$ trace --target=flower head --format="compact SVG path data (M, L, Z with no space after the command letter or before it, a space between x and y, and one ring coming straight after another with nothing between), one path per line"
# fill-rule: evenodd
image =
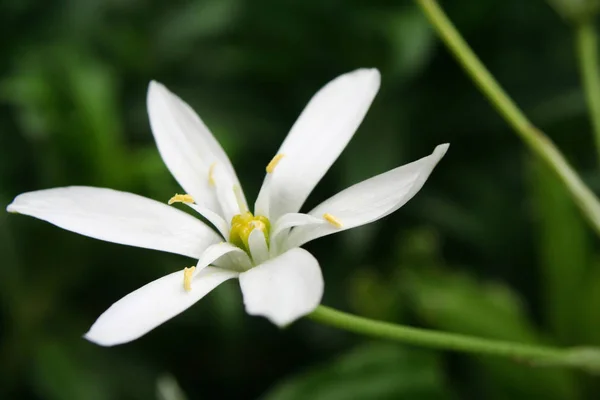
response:
M189 106L159 83L151 82L148 91L148 112L153 133L162 159L186 193L173 196L166 204L128 193L93 187L63 187L20 194L8 207L8 211L32 216L84 235L108 241L180 254L197 260L196 265L167 275L140 288L115 303L97 319L85 337L98 344L109 346L134 340L188 308L225 280L239 278L246 310L249 314L264 316L277 325L284 326L314 310L320 302L324 286L321 270L316 259L300 246L314 239L375 221L397 210L417 193L448 148L447 144L438 146L431 155L354 185L325 201L307 213L299 212L307 197L345 147L360 124L379 88L380 76L376 69L360 69L336 78L320 90L309 102L271 162L266 167L266 175L253 209L249 208L234 169L226 154L202 121ZM183 203L205 218L210 225L169 205Z

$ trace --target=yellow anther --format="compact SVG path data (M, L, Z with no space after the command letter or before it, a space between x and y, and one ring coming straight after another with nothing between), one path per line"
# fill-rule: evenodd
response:
M168 202L169 205L179 202L186 203L194 203L194 200L191 195L187 194L175 194Z
M268 173L272 173L273 172L275 168L284 156L284 154L280 154L277 154L269 163L266 168L266 172Z
M208 178L209 185L214 186L215 186L214 175L214 170L217 164L217 162L213 162L209 167Z
M342 228L343 226L342 222L339 219L332 215L328 213L326 213L323 215L323 219L324 219L332 225L336 227L337 228Z
M191 291L191 282L193 275L194 272L196 268L195 266L191 266L193 267L185 268L183 272L184 274L184 280L183 287L184 285L184 290L188 292Z

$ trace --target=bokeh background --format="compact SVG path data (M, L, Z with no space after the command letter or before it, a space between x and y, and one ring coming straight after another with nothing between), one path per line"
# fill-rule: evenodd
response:
M67 185L114 187L166 202L179 188L160 159L150 131L144 100L149 80L159 80L188 102L202 117L231 157L249 199L255 198L266 166L310 96L333 77L359 67L378 67L382 74L382 89L352 142L311 196L304 210L351 184L429 154L438 143L451 142L451 148L420 193L398 212L372 225L321 239L306 246L321 261L326 283L325 304L365 316L419 326L530 343L600 345L600 262L597 240L552 174L535 160L458 67L412 1L222 0L149 1L137 0L1 0L0 5L0 203L6 205L20 192ZM127 293L162 275L191 264L183 257L102 242L82 237L27 217L0 213L0 399L270 399L593 399L600 393L598 379L569 370L536 368L514 361L443 353L370 340L303 320L284 330L244 313L237 282L225 283L191 309L137 341L112 348L101 348L80 338L102 311ZM596 192L600 189L600 176L575 57L572 29L542 0L446 0L442 5L481 58L537 125L549 134Z

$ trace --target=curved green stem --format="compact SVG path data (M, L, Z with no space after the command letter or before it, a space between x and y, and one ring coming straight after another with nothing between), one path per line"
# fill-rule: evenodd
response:
M600 349L564 349L531 345L498 340L487 339L464 335L411 327L373 320L346 313L324 306L320 306L308 316L312 320L341 329L368 336L396 341L403 343L442 350L448 350L475 354L505 357L535 365L577 367L593 372L600 372Z
M596 144L596 148L600 161L600 83L597 36L594 25L592 20L583 20L575 26L576 34L577 50L581 75L585 92Z
M559 178L566 187L580 209L597 233L600 235L600 203L592 191L588 188L555 145L545 134L535 127L502 88L464 40L435 0L415 0L436 30L443 41L470 77L494 107L534 153L546 163Z

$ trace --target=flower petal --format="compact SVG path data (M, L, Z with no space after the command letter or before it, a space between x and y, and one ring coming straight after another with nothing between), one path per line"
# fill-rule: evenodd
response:
M239 276L237 272L211 267L206 267L193 278L190 291L185 291L183 285L184 272L180 271L172 273L150 283L131 293L115 303L100 316L85 335L86 339L103 346L111 346L128 342L136 339L185 310L226 280Z
M62 187L25 193L17 196L7 208L8 211L36 217L68 230L94 238L111 242L179 254L195 258L199 258L208 246L219 241L219 236L211 229L199 220L186 213L159 202L138 195L103 188L85 187Z
M234 254L239 258L245 260L237 263L241 265L236 268L228 268L237 271L244 271L243 266L250 265L251 263L250 259L246 252L239 248L227 242L224 242L212 245L207 248L199 259L196 265L196 269L194 273L194 276L198 274L204 268L211 264L215 264L217 260L228 255Z
M324 284L320 268L316 259L304 249L297 248L291 250L252 269L239 275L245 307L248 314L264 316L279 327L284 326L313 311L319 304L323 294Z
M253 267L252 263L249 256L243 250L241 253L237 252L230 252L223 255L214 261L213 260L212 264L221 268L227 269L235 271L242 272L246 271Z
M326 213L332 216L341 223L341 227L331 223L320 223L298 226L292 230L283 250L299 246L313 239L369 223L379 219L397 210L412 198L422 187L436 165L445 154L449 146L447 143L436 147L432 154L419 160L384 173L359 183L341 192L322 203L308 214L322 219Z
M280 217L276 222L272 231L271 236L272 238L276 238L279 234L290 228L299 226L319 224L324 222L324 220L308 214L298 213L289 213Z
M264 233L258 229L253 229L248 238L248 243L253 262L256 265L263 263L269 259L269 249L267 245Z
M362 121L379 88L381 74L375 69L360 69L338 77L323 87L310 101L292 128L278 152L283 155L273 172L270 193L271 200L269 218L273 220L286 213L298 211L310 193L343 150Z
M269 248L271 257L274 257L289 249L286 246L290 228L305 225L312 225L326 223L322 218L318 218L307 214L297 213L287 213L280 217L275 223L270 235L270 248Z
M214 187L221 210L221 214L226 222L226 223L230 224L234 216L242 213L248 210L241 188L231 180L224 168L218 165L214 169L214 177L215 185ZM241 197L236 196L236 187Z
M160 153L166 165L184 190L191 194L196 202L216 212L220 212L216 196L210 185L209 172L212 164L220 165L226 172L231 181L240 185L232 165L225 152L206 126L190 106L159 83L152 81L149 86L147 98L147 104L151 127Z
M267 173L256 199L254 209L254 215L259 216L264 216L270 219L270 198L271 192L270 187L272 178L272 174Z
M193 203L186 203L186 205L193 209L213 225L226 241L228 239L230 230L229 225L223 218L220 214L216 213L209 209L200 205Z

